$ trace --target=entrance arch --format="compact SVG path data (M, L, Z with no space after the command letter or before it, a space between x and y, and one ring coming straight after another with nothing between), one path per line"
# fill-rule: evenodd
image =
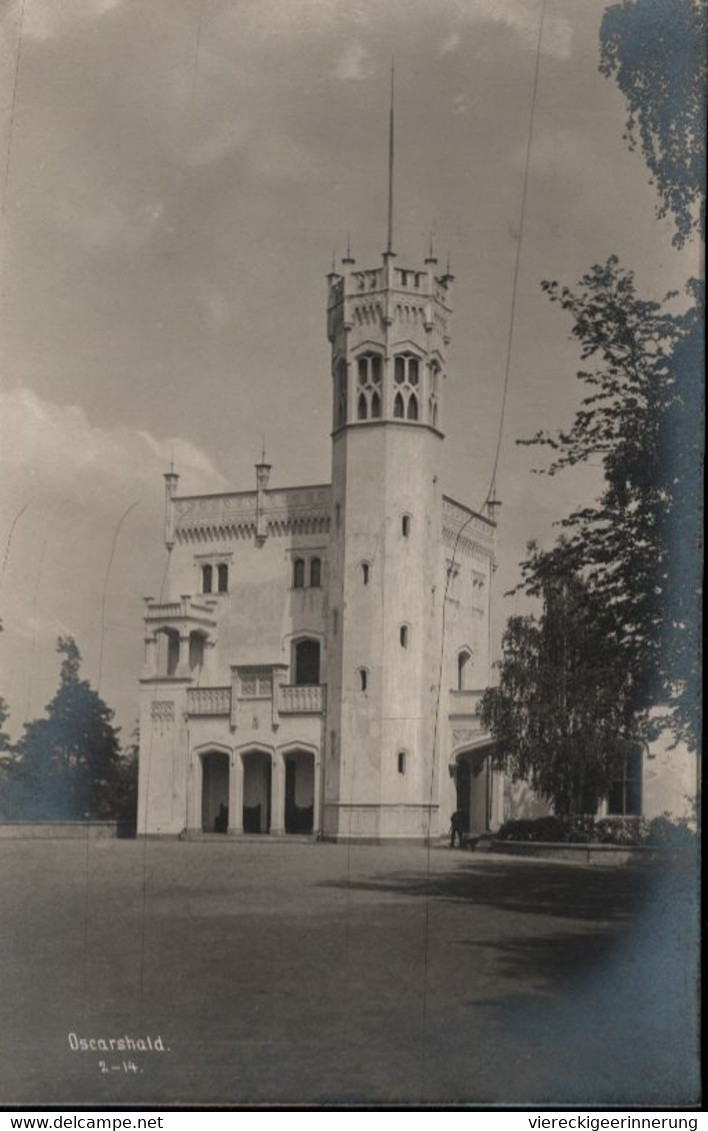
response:
M270 754L257 750L243 752L243 833L266 834L270 832L271 822L272 763Z
M202 832L227 834L229 822L229 755L218 751L208 751L201 755L202 779Z
M481 749L462 750L455 758L456 809L462 814L464 832L476 835L489 831L491 822L491 779L490 748L487 746Z
M315 754L305 749L293 749L284 754L285 768L285 834L312 834L314 827L315 779Z

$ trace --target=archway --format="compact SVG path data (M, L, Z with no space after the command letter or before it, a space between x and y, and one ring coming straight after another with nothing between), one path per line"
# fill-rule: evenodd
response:
M314 755L306 750L296 750L285 755L285 832L292 834L312 834L314 826L315 762Z
M202 771L202 831L208 833L220 833L224 834L228 831L229 771L229 755L213 751L201 755Z
M243 755L243 833L259 833L266 834L270 831L271 819L271 787L272 769L270 756L262 751L251 751Z
M455 770L456 798L456 809L463 814L463 828L466 833L479 834L488 831L490 824L490 770L488 758L489 749L480 751L463 751L457 756Z

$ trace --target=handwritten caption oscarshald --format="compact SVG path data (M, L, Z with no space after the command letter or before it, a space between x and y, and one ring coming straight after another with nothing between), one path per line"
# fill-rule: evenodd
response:
M126 1034L112 1037L83 1037L72 1031L68 1035L68 1043L71 1051L81 1053L100 1053L107 1054L105 1059L99 1059L98 1068L101 1074L110 1075L115 1072L133 1076L142 1075L143 1069L131 1054L138 1053L146 1054L153 1053L163 1054L171 1052L170 1046L166 1046L161 1035L133 1037ZM123 1053L127 1054L127 1058L117 1056Z
M125 1035L118 1037L81 1037L74 1032L69 1032L68 1037L69 1048L75 1052L141 1052L145 1053L154 1052L163 1053L172 1051L165 1045L161 1035L153 1036L132 1037Z

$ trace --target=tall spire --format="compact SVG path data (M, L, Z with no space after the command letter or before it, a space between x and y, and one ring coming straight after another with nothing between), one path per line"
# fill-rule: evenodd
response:
M394 161L394 61L392 57L391 66L391 87L389 129L389 156L388 199L388 220L386 253L393 256L393 183Z

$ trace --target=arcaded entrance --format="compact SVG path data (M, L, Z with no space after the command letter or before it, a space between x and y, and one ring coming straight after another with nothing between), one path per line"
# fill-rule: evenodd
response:
M243 755L243 833L269 833L271 822L271 781L272 773L270 756L262 752L254 751Z
M315 782L314 755L307 751L298 751L286 754L285 763L285 832L292 834L311 834L314 826L314 786Z
M209 752L201 756L202 770L202 831L209 833L226 833L228 829L229 775L229 756L218 752Z
M456 789L456 808L463 816L463 826L466 833L478 834L488 831L490 824L490 770L488 752L462 752L457 758L455 775Z

